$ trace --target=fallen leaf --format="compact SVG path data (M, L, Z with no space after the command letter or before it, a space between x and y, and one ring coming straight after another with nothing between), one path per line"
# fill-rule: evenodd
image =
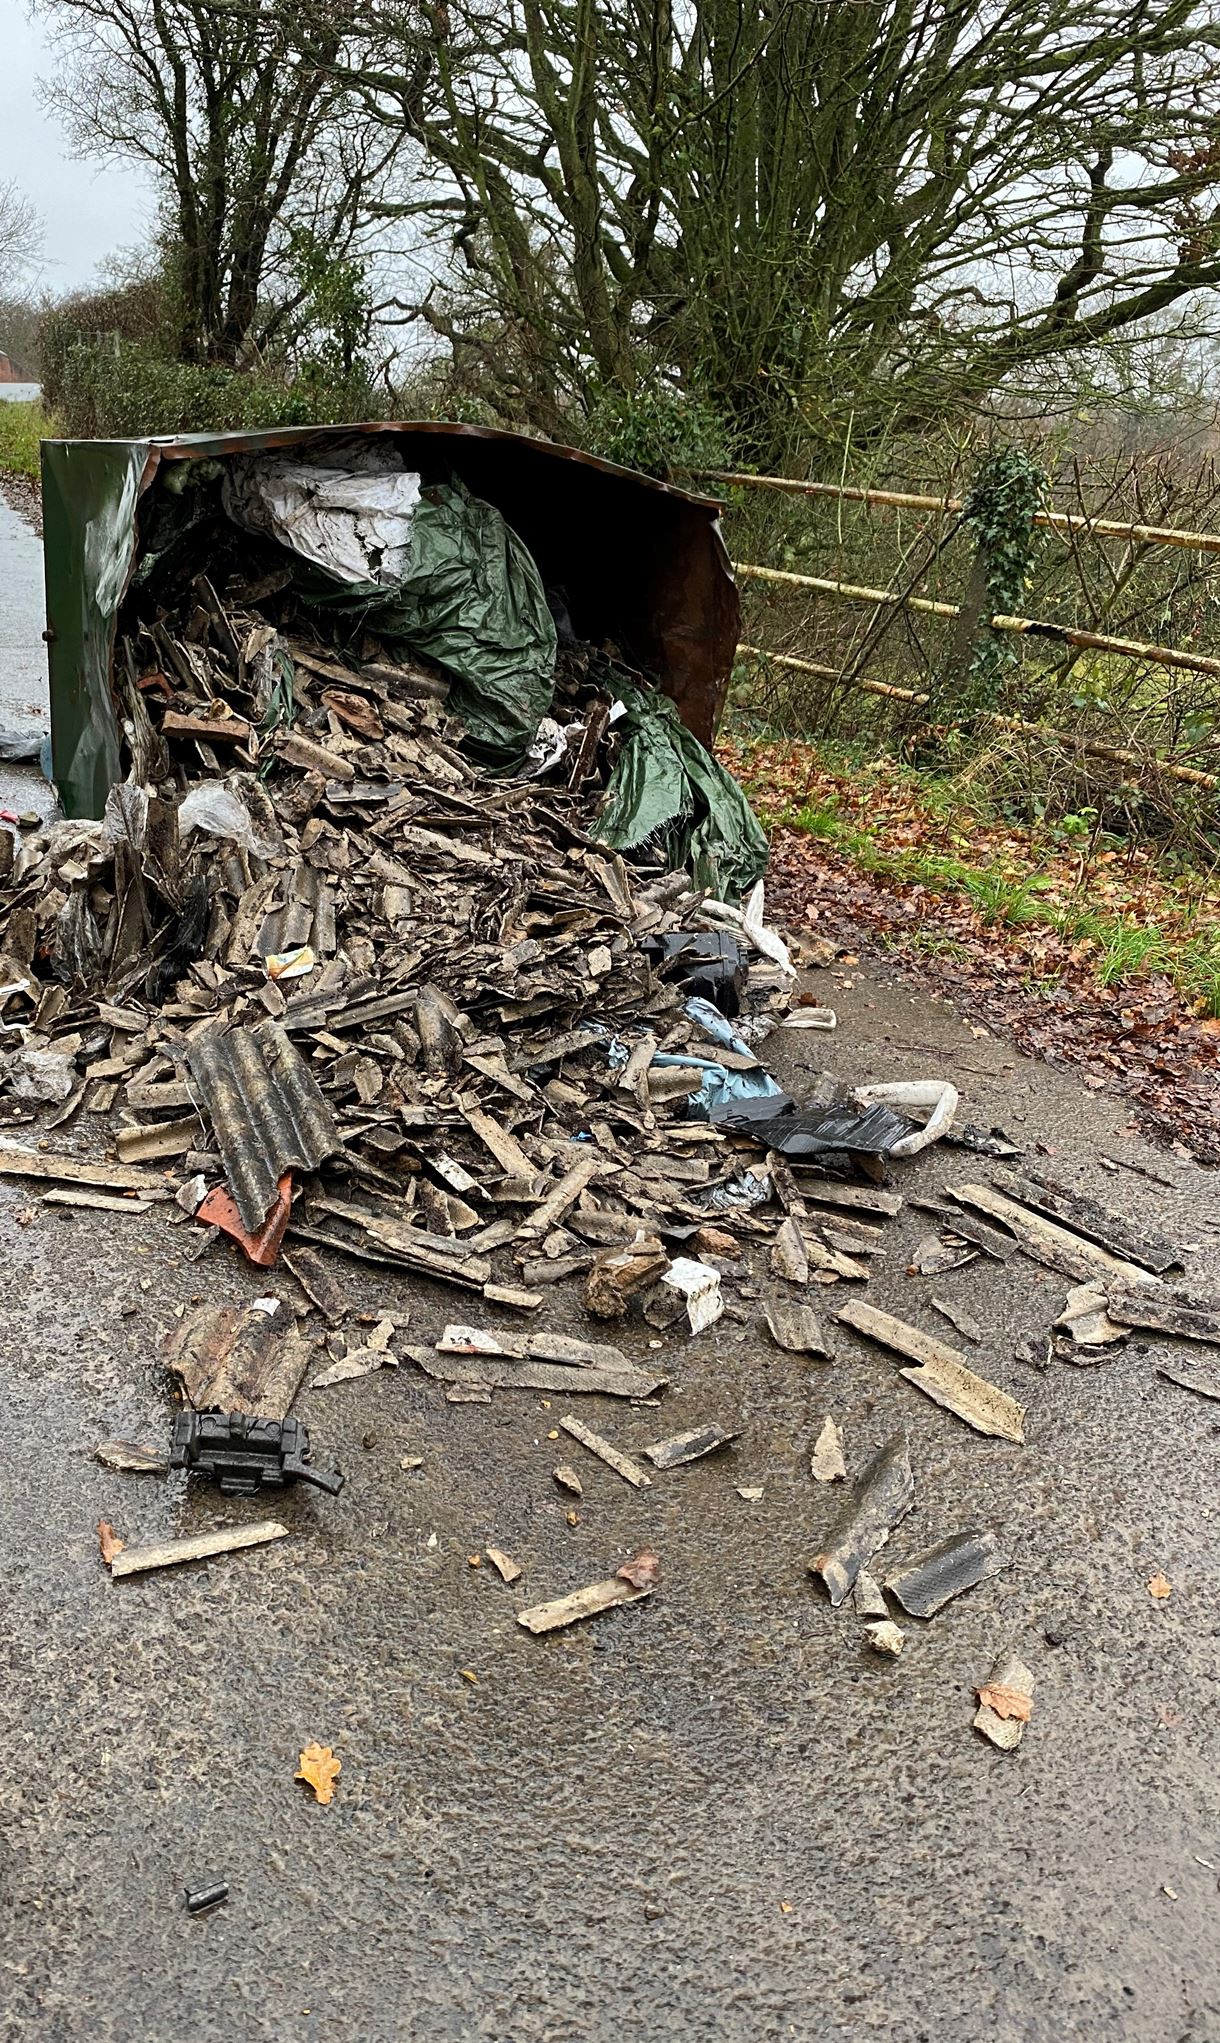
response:
M1032 1711L1032 1698L1019 1690L999 1685L987 1685L976 1690L980 1704L989 1708L1003 1720L1029 1721Z
M655 1587L660 1580L661 1570L658 1557L649 1548L642 1548L616 1571L617 1577L626 1580L634 1587L641 1590Z
M477 1674L474 1670L467 1668L460 1670L461 1678L473 1685L478 1685L478 1678Z
M1148 1592L1153 1599L1162 1600L1168 1599L1172 1592L1172 1585L1162 1572L1157 1571L1149 1580L1147 1586Z
M113 1527L107 1520L98 1521L97 1532L102 1561L109 1567L118 1554L124 1550L125 1542L115 1534Z
M312 1742L300 1752L298 1769L294 1778L304 1781L313 1789L318 1803L324 1805L333 1802L335 1782L341 1770L342 1763L330 1747Z

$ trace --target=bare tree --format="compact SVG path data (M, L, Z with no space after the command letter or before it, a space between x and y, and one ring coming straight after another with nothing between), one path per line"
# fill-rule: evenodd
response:
M633 386L655 373L704 390L762 442L785 413L828 435L920 420L983 395L1013 373L1119 337L1220 284L1220 26L1212 0L450 0L438 9L437 92L413 126L431 172L394 209L422 225L434 251L434 287L403 313L428 319L508 407Z
M0 297L12 293L21 279L35 261L42 245L42 222L33 206L13 182L0 182Z
M363 0L45 0L64 67L48 97L82 153L141 161L151 168L162 202L162 244L177 295L182 358L240 363L282 340L316 282L319 254L339 265L357 252L368 209L402 143L406 120L428 69L428 50L407 0L384 18ZM379 83L392 57L393 76Z

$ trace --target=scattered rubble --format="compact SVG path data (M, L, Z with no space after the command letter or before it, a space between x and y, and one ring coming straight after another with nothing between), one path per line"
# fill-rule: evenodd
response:
M1017 1655L1007 1652L997 1659L986 1684L977 1690L979 1705L973 1720L973 1727L1000 1751L1013 1751L1020 1745L1025 1725L1032 1713L1034 1677Z
M215 1531L140 1549L125 1549L110 1562L110 1572L115 1577L153 1570L249 1548L287 1537L290 1529L278 1521L266 1520L220 1528Z
M887 1619L880 1622L870 1623L865 1628L866 1642L871 1651L882 1657L898 1658L903 1650L906 1635L894 1621Z
M910 1509L914 1499L914 1480L905 1436L899 1436L883 1447L861 1476L822 1551L807 1564L810 1572L822 1579L832 1605L837 1608L852 1589L859 1574L887 1542L893 1530Z
M931 1618L951 1600L1011 1565L1011 1557L1002 1551L995 1531L978 1532L967 1530L951 1535L901 1572L886 1579L886 1589L911 1617Z

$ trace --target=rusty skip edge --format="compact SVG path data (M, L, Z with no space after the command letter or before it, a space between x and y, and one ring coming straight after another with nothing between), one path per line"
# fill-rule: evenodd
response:
M187 1046L187 1062L204 1098L223 1161L228 1185L247 1231L254 1232L262 1225L275 1198L279 1177L289 1170L316 1170L342 1147L334 1122L312 1074L278 1023L268 1020L253 1028L208 1025L191 1038Z

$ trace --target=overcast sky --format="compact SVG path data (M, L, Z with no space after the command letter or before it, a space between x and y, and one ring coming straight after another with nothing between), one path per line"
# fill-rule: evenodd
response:
M26 0L0 0L0 184L12 179L40 210L45 230L42 282L56 293L90 283L100 262L116 250L141 243L147 233L151 212L146 181L132 168L104 168L68 157L52 117L41 107L35 87L40 79L53 79L54 64L40 23L29 18Z

